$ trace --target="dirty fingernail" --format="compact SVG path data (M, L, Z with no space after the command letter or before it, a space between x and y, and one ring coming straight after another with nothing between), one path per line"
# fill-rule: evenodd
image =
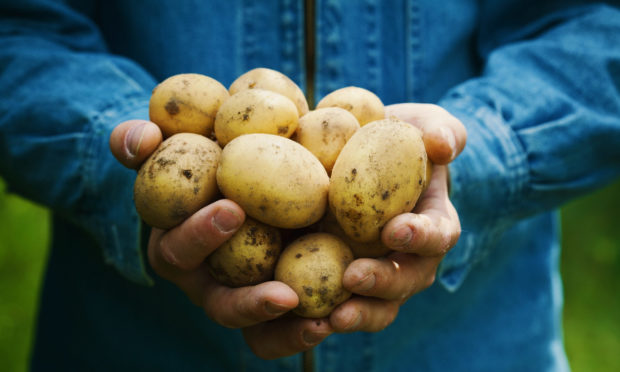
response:
M411 228L407 226L403 226L392 233L391 237L391 241L394 247L399 247L408 245L411 242L413 235Z
M358 328L361 323L362 319L361 313L358 313L356 317L343 329L346 331L352 331Z
M353 288L357 291L367 291L373 288L376 282L376 278L374 273L371 273L359 281Z
M265 309L268 314L276 316L281 315L290 310L289 308L281 304L274 303L268 300L265 304Z
M315 345L319 343L326 337L330 334L329 333L323 332L319 332L305 331L303 334L303 340L306 344L311 345Z
M227 233L237 229L241 222L239 217L236 213L231 210L225 208L219 210L215 215L212 222L215 227L222 233Z
M126 146L127 150L131 156L136 156L139 152L144 135L146 126L146 123L141 123L131 128L127 134L126 139Z

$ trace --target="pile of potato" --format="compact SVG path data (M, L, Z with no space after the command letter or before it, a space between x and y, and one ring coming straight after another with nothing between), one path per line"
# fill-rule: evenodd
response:
M420 130L395 118L385 118L384 107L379 98L368 90L356 87L342 88L327 95L311 111L301 89L281 72L258 67L242 75L227 89L215 79L199 74L179 74L164 80L153 91L150 103L150 119L160 127L166 139L139 170L133 191L136 209L147 224L162 229L173 228L204 206L222 197L233 200L243 208L248 217L239 231L206 259L211 275L223 284L234 287L252 285L273 279L285 282L299 294L300 304L294 311L304 317L324 317L351 295L342 287L342 276L348 264L358 257L380 257L389 251L380 241L381 228L394 216L412 210L427 182L427 158Z

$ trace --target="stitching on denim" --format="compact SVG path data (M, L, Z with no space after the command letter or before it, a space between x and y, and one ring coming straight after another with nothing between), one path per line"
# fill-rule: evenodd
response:
M342 55L342 37L340 29L342 22L342 11L340 2L335 0L317 1L317 30L320 30L317 35L317 71L321 76L317 76L316 83L316 90L319 97L327 93L342 87L343 83L342 79L343 75Z
M259 52L259 48L260 44L258 38L258 33L256 30L256 26L253 21L259 18L259 10L260 2L249 0L243 0L242 3L241 15L242 37L240 50L242 53L241 61L246 61L242 68L245 71L251 67L247 64L247 60L251 63L257 59Z
M366 28L365 48L366 52L367 82L367 88L378 93L381 81L380 68L380 50L379 45L380 33L379 14L380 16L378 1L376 0L366 0L364 8L364 17Z
M298 50L303 50L300 46L300 29L303 25L303 22L299 20L300 10L295 8L296 2L292 0L280 0L281 14L280 21L280 25L282 37L282 50L281 48L282 63L281 72L292 78L292 74L298 73L300 69L296 69L296 65L300 62Z
M406 93L409 101L417 101L421 96L421 88L419 83L421 80L421 65L422 61L421 14L420 5L418 0L408 0L406 12L407 17L406 28L407 41L406 52Z

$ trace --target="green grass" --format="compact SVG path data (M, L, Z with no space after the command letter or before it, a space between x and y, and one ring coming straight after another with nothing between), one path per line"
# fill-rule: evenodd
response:
M563 209L563 243L562 270L564 277L565 303L564 323L566 348L574 371L620 371L620 295L620 223L620 181L596 193L571 203ZM27 362L33 336L36 308L46 254L46 245L49 238L49 214L47 210L4 191L4 185L0 182L0 362L2 370L21 372L27 370Z
M44 265L46 260L47 244L49 237L49 213L43 208L13 195L8 195L4 190L4 184L0 183L0 362L2 370L19 372L27 370L27 363L34 330L34 321Z
M571 203L563 209L563 245L562 270L564 281L565 303L564 320L566 349L574 371L620 371L620 269L620 181L602 190Z

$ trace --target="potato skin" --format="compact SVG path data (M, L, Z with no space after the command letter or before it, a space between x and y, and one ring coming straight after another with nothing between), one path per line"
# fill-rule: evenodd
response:
M272 227L250 218L246 218L243 225L238 229L232 237L207 257L207 268L212 277L220 283L230 287L240 287L258 284L273 279L275 267L282 248L282 241L279 229Z
M343 241L333 235L325 233L314 233L300 237L284 249L276 266L274 278L290 286L297 294L299 298L299 305L292 311L298 315L309 318L320 318L328 316L335 307L349 298L352 294L343 287L342 280L345 270L353 260L353 255L351 251Z
M136 209L141 217L148 225L162 229L168 229L177 225L204 206L215 199L218 193L216 181L216 171L221 154L221 149L216 143L201 135L189 133L180 133L170 137L161 143L157 150L146 160L139 170L134 185L134 200Z
M382 227L392 218L399 214L411 211L420 195L426 182L426 171L427 157L420 131L411 125L397 119L392 118L369 123L354 134L341 151L332 171L329 190L329 205L332 212L347 235L352 239L359 242L370 242L379 240Z
M349 139L360 127L356 118L348 111L338 107L326 107L309 112L300 118L298 127L295 134L294 139L313 153L321 162L329 175L342 148Z
M229 92L232 96L242 90L251 89L262 89L272 91L283 95L289 98L296 106L300 117L306 114L309 110L307 101L303 92L297 84L281 72L271 69L261 67L250 70L238 77L229 87Z
M357 119L360 125L363 126L370 122L383 119L385 118L385 111L384 106L379 97L369 90L362 88L353 86L349 86L335 90L324 97L316 106L317 109L327 107L339 107L350 111Z
M297 128L299 119L297 109L291 100L278 93L261 89L251 89L238 92L229 98L220 108L216 115L214 127L216 139L222 147L235 138L243 134L258 133L267 133L287 137L291 137Z
M150 120L158 125L166 138L176 133L192 133L201 134L208 137L212 135L215 116L222 103L230 97L228 91L223 85L213 78L204 75L192 73L174 75L166 79L155 87L150 98L149 109Z
M325 170L316 157L301 145L287 138L275 135L258 133L239 136L225 146L217 172L217 183L222 193L228 198L238 203L249 216L269 225L282 228L301 228L312 224L320 219L326 210L329 178Z
M369 242L357 242L350 238L341 227L333 213L328 209L324 217L319 222L317 227L319 231L329 233L338 237L350 248L355 258L376 258L383 257L393 251L382 243L381 239Z

